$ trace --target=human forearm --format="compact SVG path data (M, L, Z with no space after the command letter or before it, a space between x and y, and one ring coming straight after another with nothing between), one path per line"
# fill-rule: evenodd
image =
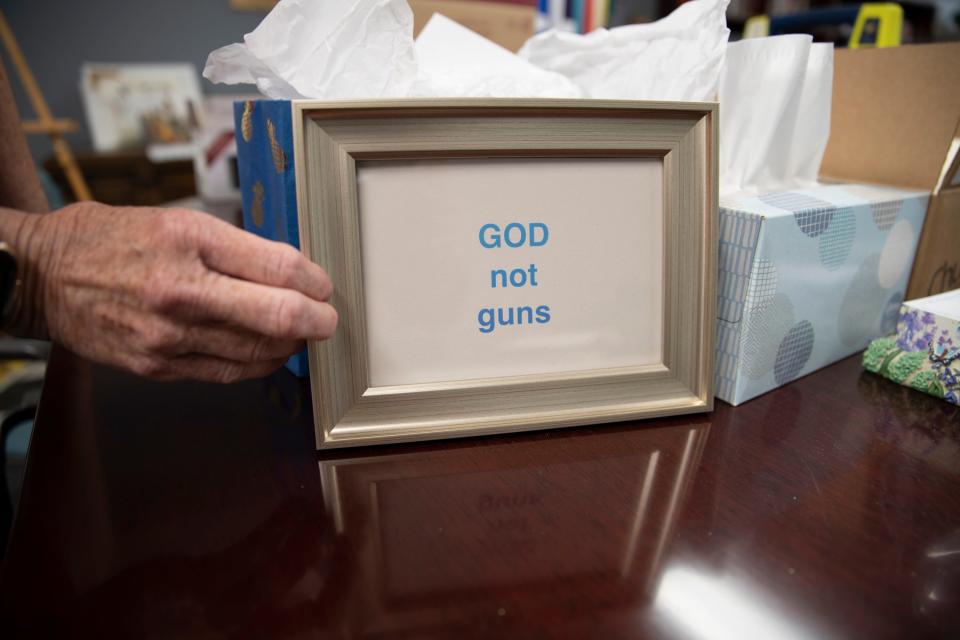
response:
M17 282L3 318L3 330L18 336L45 339L49 337L44 310L47 294L45 290L43 273L49 271L54 253L52 244L57 241L57 230L46 223L46 215L26 213L12 209L0 207L0 240L10 247L17 260Z

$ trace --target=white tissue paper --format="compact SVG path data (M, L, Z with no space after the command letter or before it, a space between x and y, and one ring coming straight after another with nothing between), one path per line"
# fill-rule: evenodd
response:
M519 55L539 67L562 74L577 84L586 96L591 98L710 101L715 99L729 33L726 23L725 13L729 0L692 0L683 4L658 22L595 30L586 36L552 30L536 35L523 46Z
M814 185L828 139L831 107L833 50L831 44L812 44L812 36L796 34L743 40L729 45L720 84L720 194L756 195L765 191L780 190Z
M792 138L792 144L788 160L787 175L791 177L795 186L810 186L817 184L819 171L829 138L831 117L833 68L833 43L813 43L811 46L802 88L799 99L796 125Z
M562 75L541 69L478 34L436 12L416 39L415 48L419 74L412 94L425 97L535 97L580 98L583 94L575 84Z
M406 0L281 0L260 25L241 42L210 53L203 76L215 83L254 83L265 96L280 99L340 99L413 96L428 97L578 97L671 100L714 100L728 34L724 12L729 0L691 0L657 23L596 31L587 36L551 31L531 38L518 56L437 13L413 44L412 15Z
M321 98L327 99L393 97L409 95L416 78L417 68L413 46L413 15L406 0L281 0L255 30L244 36L244 42L226 46L210 54L203 75L212 82L230 84L254 82L263 95L276 99Z

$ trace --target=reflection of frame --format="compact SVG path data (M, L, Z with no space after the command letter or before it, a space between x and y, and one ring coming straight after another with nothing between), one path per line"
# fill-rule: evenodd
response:
M82 95L94 148L103 152L144 146L148 144L184 144L190 142L192 131L197 127L201 105L201 91L196 69L190 64L85 64L82 68Z
M692 486L710 426L694 425L586 435L582 444L575 438L495 443L480 456L474 448L449 448L427 452L382 454L344 458L339 454L320 461L325 506L339 536L349 540L357 562L346 599L358 605L337 622L354 635L417 635L428 628L435 632L467 627L491 615L506 591L515 595L512 604L525 610L562 607L574 597L584 610L635 605L654 593L677 522Z
M710 410L712 406L712 350L715 276L714 227L716 208L716 106L711 104L533 100L409 100L390 102L293 102L298 196L303 250L328 270L337 287L334 301L341 323L333 339L310 345L317 439L320 448L577 425Z

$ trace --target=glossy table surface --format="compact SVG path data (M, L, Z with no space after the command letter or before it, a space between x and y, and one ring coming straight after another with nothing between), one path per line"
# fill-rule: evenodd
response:
M0 584L6 636L329 638L885 638L960 637L960 410L863 372L854 357L734 409L720 402L712 414L645 422L316 454L313 446L308 385L283 370L264 380L226 387L192 383L156 384L87 363L59 350L52 360L31 447L25 484Z

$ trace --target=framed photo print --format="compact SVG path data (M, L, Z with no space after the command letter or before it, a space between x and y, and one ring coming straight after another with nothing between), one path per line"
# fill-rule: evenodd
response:
M332 339L308 346L318 448L560 427L711 410L717 187L716 104L497 99L410 100L366 102L293 102L294 142L301 244L307 256L325 268L333 279L340 324Z
M191 142L193 132L202 124L202 95L199 78L195 67L189 63L159 64L108 64L88 63L81 66L81 92L94 149L99 152L108 152L151 145L184 145Z

